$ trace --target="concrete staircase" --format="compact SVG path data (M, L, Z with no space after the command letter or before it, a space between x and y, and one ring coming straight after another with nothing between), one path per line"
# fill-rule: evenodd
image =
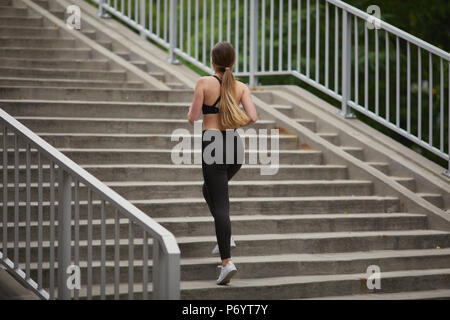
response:
M132 78L119 64L102 56L83 42L62 30L18 0L0 0L0 106L9 113L174 233L181 249L181 298L186 299L289 299L328 297L347 298L351 296L370 298L375 292L377 298L450 298L450 232L429 228L429 219L425 213L404 210L398 196L381 195L375 192L375 180L363 179L350 175L346 165L324 161L324 150L316 150L300 143L296 134L283 134L280 138L280 170L275 176L260 176L258 165L245 165L230 184L232 231L238 247L231 252L239 271L229 286L219 287L215 285L216 269L220 259L209 255L216 242L213 221L201 193L202 175L200 165L173 165L170 158L172 130L179 128L192 129L185 119L193 93L192 89L173 89L185 86L166 81L167 90L153 88L149 83ZM107 298L113 298L114 252L114 219L107 219ZM99 298L100 268L100 220L94 218L94 298ZM135 298L139 298L142 291L142 240L135 242ZM369 265L378 265L382 272L381 290L369 290L366 285L366 270ZM127 299L128 256L120 256L121 298ZM87 227L86 191L81 189L80 238L86 239ZM121 252L125 252L128 245L128 220L119 220ZM86 283L86 240L80 242L82 284ZM280 126L276 121L262 118L254 127L271 129ZM48 203L44 203L44 236L48 248ZM36 275L37 247L32 247L32 274ZM36 197L36 166L32 166L32 196ZM301 118L300 122L310 129L315 127L314 119ZM25 219L21 214L19 228L20 234L24 235ZM113 41L108 48L125 57ZM49 281L49 266L45 264L44 283ZM32 241L37 237L36 222L32 223ZM11 170L9 196L13 197L13 175ZM34 1L44 8L50 8L48 1ZM44 183L44 198L48 199L49 185ZM9 236L13 242L13 224L9 224ZM23 202L25 185L21 184L20 198ZM82 30L95 40L95 32ZM36 217L37 205L32 205L32 216ZM97 200L93 210L98 213L100 204ZM84 286L80 293L81 298L87 297ZM20 170L20 181L24 181L24 170ZM13 221L13 210L9 210L9 221ZM20 255L24 257L24 246L21 242ZM135 64L132 53L128 53L130 62ZM164 78L145 70L154 78ZM48 175L48 167L44 167L44 175ZM44 260L49 252L44 249Z

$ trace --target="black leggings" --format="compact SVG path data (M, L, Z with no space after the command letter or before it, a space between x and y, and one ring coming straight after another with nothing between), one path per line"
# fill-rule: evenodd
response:
M242 165L243 161L244 151L242 140L234 130L230 132L235 136L230 139L226 139L226 131L212 130L205 131L214 131L214 135L210 141L204 141L205 129L202 134L202 170L204 179L203 190L203 195L207 203L215 222L216 236L222 261L231 257L230 248L231 226L229 212L229 205L228 182L238 171ZM220 161L204 161L207 154L217 155L214 151L210 152L210 147L205 154L205 148L212 143L216 139L220 139L219 143L223 145L223 158L218 153L218 159L222 159L221 164ZM234 152L234 159L231 159L230 151ZM229 157L227 162L227 149Z

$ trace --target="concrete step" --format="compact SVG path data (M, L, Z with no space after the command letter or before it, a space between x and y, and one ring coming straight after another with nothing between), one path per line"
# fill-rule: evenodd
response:
M0 77L15 77L38 78L63 79L73 79L96 80L121 81L126 81L127 77L125 71L110 71L90 70L64 69L42 68L24 68L0 67Z
M37 133L42 138L57 148L70 148L75 149L79 148L88 149L144 149L148 148L159 149L164 149L174 145L177 143L171 140L173 134L104 134L66 133ZM297 136L289 135L279 136L279 150L300 150L298 143ZM240 135L247 147L249 139L253 140L259 138L270 139L270 136L262 134L257 135L251 134ZM191 139L191 142L196 140L201 141L201 134L190 134L177 137L187 139ZM12 135L8 136L8 146L14 146L14 139ZM3 100L0 100L0 103L4 109L9 109L13 108L18 104L3 106ZM24 141L19 140L19 147L25 147ZM37 108L41 108L41 104L36 104Z
M288 197L307 196L368 196L373 194L372 185L371 181L357 180L335 180L331 181L325 180L304 181L290 180L286 180L274 181L270 180L254 181L247 181L230 181L229 186L229 193L231 197L276 197L283 196ZM149 199L159 199L179 197L193 198L202 196L202 189L203 181L153 182L131 181L124 182L106 182L106 184L128 200ZM31 201L37 201L38 190L37 184L33 183L30 187L31 193ZM26 201L26 193L25 184L19 184L19 197L20 201ZM43 183L43 199L50 199L49 183ZM14 184L8 184L8 199L14 199ZM80 200L86 200L87 198L84 187L80 187Z
M310 119L297 118L293 120L297 121L296 122L304 126L314 132L316 132L316 122L314 120Z
M416 194L420 196L423 198L434 205L442 209L444 208L444 200L442 194L429 193L425 193L421 192Z
M450 289L442 289L440 290L425 290L404 292L390 293L373 293L356 295L340 296L331 296L311 298L308 300L397 300L395 301L402 300L450 300Z
M128 61L130 61L130 55L129 51L114 51L115 54Z
M101 88L143 88L143 83L139 82L125 82L113 81L91 80L62 79L56 79L47 78L49 79L37 78L26 78L4 77L0 77L0 86L4 86L8 85L13 86L29 86L52 87L65 87L82 88L87 87L92 88L96 87Z
M289 117L294 118L294 116L293 107L289 105L271 104L270 106L274 108L284 114Z
M137 164L172 164L172 149L59 149L63 153L78 164L82 165L87 164L128 164L132 163ZM313 164L318 165L322 163L322 154L320 151L306 150L281 150L277 152L279 159L279 163L284 164ZM245 150L244 159L244 163L249 163L250 156L256 158L261 154L257 149ZM194 162L195 157L201 157L201 149L196 149L182 153ZM14 163L14 148L8 150L8 163ZM25 161L25 149L19 149L19 161ZM32 158L31 164L37 164L37 155ZM176 154L182 156L178 152Z
M43 25L43 18L41 17L26 17L6 16L6 15L1 17L0 21L0 25L2 28L5 27L42 27Z
M32 59L2 58L0 61L0 66L5 67L34 68L45 68L68 69L75 69L79 70L81 69L94 71L95 70L104 71L109 70L110 66L108 60L78 60L76 59L72 60L50 59Z
M49 9L49 4L48 0L33 0L33 2L37 4L43 8L45 9Z
M306 254L349 253L357 251L394 250L409 250L432 249L439 244L441 248L450 248L450 234L445 232L432 230L399 230L393 231L345 232L311 233L269 234L233 235L237 245L233 250L233 257L244 256L262 256L280 254ZM203 258L211 256L211 251L216 243L216 236L200 236L196 237L178 237L177 241L180 248L182 258ZM136 235L133 241L134 245L134 259L142 259L142 239ZM105 239L106 260L114 260L114 240ZM37 262L38 245L37 241L30 241L30 261ZM88 241L81 238L79 242L80 259L86 260ZM93 258L97 260L100 256L101 240L92 240ZM129 244L129 239L121 239L118 246L122 255L127 256ZM25 257L25 242L19 240L19 257ZM49 261L49 250L43 250L43 259ZM149 257L152 257L152 240L149 238ZM49 247L49 241L43 241L44 249ZM56 250L59 242L55 241ZM7 245L12 247L12 242Z
M423 229L427 222L425 215L399 213L395 214L378 213L354 214L350 215L338 214L300 215L243 215L231 217L233 235L276 233L308 233L331 232L360 231L383 231L406 230L416 230ZM155 220L168 229L177 237L215 236L214 223L212 216L204 217L159 218ZM114 240L115 236L115 219L106 219L105 224L105 238ZM93 219L93 239L97 240L101 239L101 219ZM88 239L88 220L80 220L79 226L80 239ZM121 219L119 229L120 238L124 239L128 237L128 227L129 223L127 219ZM30 241L38 241L38 223L34 221L30 225ZM43 222L42 229L44 241L50 241L50 224L47 220ZM8 241L14 241L14 223L8 223L7 228ZM18 226L18 234L26 234L26 222L20 222ZM75 222L72 220L72 227L75 228Z
M61 10L50 10L51 15L52 14L61 20L64 20L66 16L66 15L65 11Z
M410 190L414 192L416 191L416 183L414 178L408 177L403 177L391 176L395 181L401 184Z
M24 117L20 116L15 118L34 132L82 133L158 133L169 134L178 129L184 129L193 132L193 127L187 120L169 119L129 119L107 118L86 118L64 117ZM267 120L261 120L245 128L253 128L257 130L262 129L270 129L275 128L275 122ZM73 89L81 91L83 89ZM43 90L49 88L42 88Z
M128 102L132 101L137 102L173 102L182 103L192 102L193 90L172 90L126 89L115 89L79 88L51 88L29 87L0 87L1 93L0 99L23 99L27 98L43 100L56 100L83 101L87 100L94 101L101 101ZM0 53L4 50L9 49L0 49ZM84 51L87 55L90 52ZM73 49L76 50L85 50L83 49ZM107 80L112 80L108 78Z
M366 163L380 171L387 175L391 174L390 173L389 168L389 164L384 162L366 162Z
M82 167L102 181L181 181L198 180L202 175L201 165L176 165L170 164L166 165L160 164L122 164L114 165L110 164L100 165L82 165ZM271 180L320 180L347 179L347 167L342 165L286 165L280 164L277 174L269 176ZM236 175L232 180L267 180L268 175L261 175L261 169L265 167L261 165L250 165L244 164ZM36 182L37 166L31 164L31 181ZM19 171L19 177L21 181L25 181L25 166L20 164ZM44 162L43 168L44 182L49 175L49 166ZM8 181L13 183L13 167L11 164L8 168Z
M359 147L345 146L341 146L341 149L346 152L359 159L360 160L364 161L364 149Z
M25 27L17 26L13 27L9 26L3 26L0 29L0 36L5 37L15 37L17 36L26 37L57 38L59 35L59 29L54 27L46 27L42 26L38 27Z
M386 212L398 212L399 204L398 198L388 197L366 196L342 196L338 197L328 196L317 196L313 197L265 197L230 198L230 212L234 215L269 215L328 214L342 214L363 213ZM148 212L153 218L168 217L193 217L210 216L211 214L203 197L195 198L178 198L135 200L131 200L132 203L144 212ZM87 201L80 200L79 209L81 219L87 219ZM8 221L14 221L14 199L9 199L8 204ZM47 200L42 203L44 221L49 219L49 212L50 204ZM38 207L36 201L30 204L30 211L33 217L33 221L37 221ZM92 205L96 218L100 213L100 202L94 199ZM113 216L113 208L106 206L105 213L108 217ZM25 212L25 202L19 202L19 212ZM23 214L18 216L19 221L25 221L25 217Z
M165 82L165 84L169 87L173 89L182 89L187 88L187 86L180 82Z
M91 58L91 49L78 48L66 49L57 48L55 49L29 48L16 47L14 48L5 48L1 47L0 50L0 58L20 58L43 59L86 59L86 60Z
M73 38L64 38L60 37L56 38L42 37L25 37L22 35L17 35L13 37L0 37L0 41L4 48L13 47L36 48L74 48L76 45L76 40Z
M367 288L366 283L367 274L363 273L345 275L280 277L260 279L233 279L231 284L219 289L214 281L187 281L181 283L181 299L214 299L245 299L249 297L256 299L290 299L309 298L336 295L347 295L370 294L374 292L386 293L443 289L447 290L450 286L450 269L438 269L406 271L396 271L383 273L382 285L380 290L371 290ZM124 286L124 300L126 291Z
M134 65L143 71L148 72L148 70L147 63L145 61L135 60L131 60L130 63Z
M182 119L186 117L189 107L188 103L145 102L108 102L100 101L96 102L92 101L60 101L24 100L12 100L0 100L4 110L14 116L44 116L48 115L69 117L71 116L80 117L95 118L106 114L111 118L137 118L135 119L155 118Z
M149 75L162 82L166 81L165 80L165 73L161 72L148 72Z
M370 264L377 264L383 272L400 271L398 270L442 269L450 267L450 254L448 249L442 250L404 250L400 253L391 250L371 252L344 253L315 254L296 254L256 256L244 256L234 257L233 260L239 270L234 279L258 279L275 277L309 275L351 274L365 271ZM217 257L207 258L185 259L180 260L181 270L181 281L216 280ZM122 258L119 262L118 268L121 282L128 282L129 261ZM133 265L134 273L134 280L136 284L142 283L142 260L136 260ZM105 261L105 271L107 283L114 283L114 261ZM100 284L101 261L95 260L92 264L93 283ZM49 283L49 266L46 262L43 266L43 277L44 283ZM79 265L83 276L87 271L87 261L80 261ZM37 263L32 263L31 268L31 275L37 275ZM148 269L151 276L153 263L150 259ZM81 282L86 283L84 276ZM58 270L56 262L55 273Z
M321 132L322 133L318 133L318 135L331 143L335 145L340 145L339 135L337 133Z
M28 9L23 7L19 8L20 7L4 6L0 5L0 17L24 17L28 16Z
M86 36L92 40L96 40L96 37L97 35L95 30L91 30L83 29L80 31Z
M0 6L4 7L8 6L12 6L13 4L13 0L0 0Z

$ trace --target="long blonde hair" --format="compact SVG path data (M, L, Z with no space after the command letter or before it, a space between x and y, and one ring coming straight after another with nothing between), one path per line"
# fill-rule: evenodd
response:
M224 128L229 129L238 128L245 125L249 122L249 118L239 107L235 100L235 79L231 70L235 62L235 51L232 45L228 42L219 42L213 47L211 56L213 64L217 73L218 72L223 73L220 96L221 98L218 106L219 110L221 124Z

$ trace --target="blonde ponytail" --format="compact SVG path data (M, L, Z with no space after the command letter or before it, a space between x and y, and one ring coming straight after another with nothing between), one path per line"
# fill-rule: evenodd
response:
M240 109L235 100L234 94L235 88L235 79L230 67L226 67L222 79L221 94L220 92L221 98L219 104L220 116L221 125L226 129L235 129L248 124L249 120L248 116Z

